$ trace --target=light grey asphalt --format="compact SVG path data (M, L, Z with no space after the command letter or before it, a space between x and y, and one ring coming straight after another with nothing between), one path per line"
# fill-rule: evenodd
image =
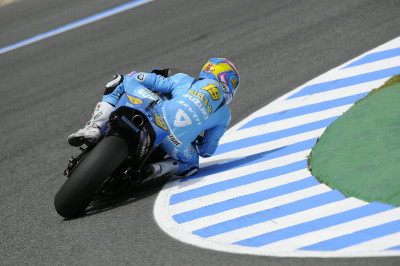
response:
M84 125L104 91L104 86L115 73L127 73L133 70L148 71L155 67L179 66L196 75L209 57L227 57L236 64L241 74L240 89L231 105L233 125L280 96L313 78L367 51L400 35L400 3L396 0L377 1L367 0L250 1L230 0L219 1L155 0L155 1L111 17L0 55L0 220L0 265L114 265L118 264L135 265L366 265L400 265L400 258L305 259L265 257L231 254L202 249L176 241L160 230L153 218L153 205L160 187L140 192L132 192L96 205L84 217L66 222L54 210L53 197L64 181L62 172L70 155L76 154L76 149L69 147L66 141L68 135ZM0 48L108 9L128 1L119 0L109 1L105 0L89 1L22 0L0 8Z

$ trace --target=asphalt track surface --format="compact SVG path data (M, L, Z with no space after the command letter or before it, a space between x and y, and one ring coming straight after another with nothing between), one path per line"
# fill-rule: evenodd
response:
M213 1L157 0L133 9L0 55L0 176L2 183L0 187L0 260L2 265L68 265L112 265L116 264L139 265L369 265L400 265L400 258L356 258L352 259L280 258L232 254L207 250L184 244L171 238L160 229L153 218L153 205L161 186L143 191L134 191L96 204L82 217L72 220L64 220L54 211L53 198L64 181L62 172L70 155L76 154L77 150L68 146L66 139L68 135L84 125L104 91L104 86L115 73L125 74L133 70L149 71L154 67L179 66L196 75L209 57L227 57L236 64L241 74L240 88L230 107L232 112L231 126L275 99L321 74L367 51L400 35L400 3L396 0L388 1L323 1L319 0L301 1L243 1L235 0ZM23 0L0 7L0 48L20 41L114 7L128 1L86 1Z

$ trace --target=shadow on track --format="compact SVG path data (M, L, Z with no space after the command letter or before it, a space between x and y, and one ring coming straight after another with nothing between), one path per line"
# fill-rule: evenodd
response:
M137 186L131 185L126 187L122 192L111 195L106 195L100 200L91 203L82 215L73 219L64 219L63 221L67 222L73 220L82 219L90 216L99 214L110 210L119 208L142 200L152 196L156 194L160 191L167 181L168 180L160 180L152 184L146 185Z
M214 163L201 169L197 174L186 178L182 178L181 183L189 180L195 180L198 179L199 183L202 178L210 175L224 172L230 170L248 165L254 164L258 162L265 161L267 156L280 151L286 148L288 146L283 146L285 147L280 147L272 150L266 151L251 155L237 158L226 158L219 160L214 161Z
M66 221L80 219L124 206L142 200L159 192L168 180L169 179L157 179L144 184L138 185L130 184L122 192L112 195L105 195L103 199L91 203L82 215L73 219L63 219ZM224 159L216 164L203 168L196 175L181 179L181 181L194 180L198 182L206 176L213 174L219 173L245 165L252 164L259 161L265 160L265 157L271 154L279 151L285 148L287 146L240 158Z

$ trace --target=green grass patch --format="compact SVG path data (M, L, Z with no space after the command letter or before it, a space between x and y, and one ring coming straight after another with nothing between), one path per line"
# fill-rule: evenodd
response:
M344 115L339 117L327 128L309 154L305 154L307 161L308 169L319 182L339 191L347 197L354 197L369 202L379 202L400 207L400 180L399 176L400 168L400 143L399 139L400 123L398 116L400 112L400 74L391 78L377 89L371 92L368 96L380 91L372 97L364 97L365 101L350 108Z
M400 74L399 74L392 77L384 83L381 87L374 89L367 95L363 98L362 98L355 102L355 104L356 104L361 101L367 98L377 92L385 88L400 84Z
M352 107L356 104L367 98L375 93L388 87L394 86L400 84L400 74L399 74L392 77L383 84L383 85L378 88L374 89L372 89L370 93L364 97L356 101ZM306 156L307 162L307 169L313 174L312 168L310 164L310 159L311 161L313 149L312 148L310 154ZM321 183L325 183L318 178L318 177L317 178ZM318 137L317 144L320 138L321 137ZM324 130L326 131L328 128Z

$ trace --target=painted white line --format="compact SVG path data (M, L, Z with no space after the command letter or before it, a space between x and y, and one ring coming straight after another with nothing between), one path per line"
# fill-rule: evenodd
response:
M321 93L314 95L309 95L291 99L285 100L279 103L279 105L268 105L265 107L254 113L238 124L234 126L233 130L230 129L226 134L228 134L225 138L230 137L230 132L234 132L236 133L231 135L235 135L242 130L237 131L237 129L241 127L246 123L258 117L276 113L288 110L295 108L304 107L309 105L316 104L328 101L361 94L371 91L372 89L380 87L387 79L386 78L373 81L355 85L342 88Z
M259 248L261 250L268 250L283 251L288 249L291 250L295 250L327 240L352 233L365 229L384 224L393 221L400 220L400 208L396 208L391 210L380 213L337 225L324 229L312 232L288 239L281 241L269 244Z
M176 187L176 192L174 193L179 193L194 189L216 183L255 173L267 170L278 167L284 166L288 164L287 161L294 162L302 161L306 159L305 155L310 153L311 149L309 149L304 151L292 154L263 162L258 163L236 169L229 170L221 173L212 174L199 179L194 179L180 183Z
M215 155L215 159L220 163L234 159L241 158L264 152L270 151L281 148L304 141L320 137L326 128L325 127L319 129L280 139L276 140L245 148L239 149L229 152L224 153L219 155ZM215 164L214 162L210 161L201 160L201 167L204 167Z
M275 252L262 250L249 247L245 247L236 245L224 245L210 241L201 237L192 234L191 231L182 230L182 226L179 225L172 219L168 208L165 208L169 198L173 192L171 189L175 187L180 180L176 180L166 184L156 201L154 213L155 214L155 218L160 227L171 236L185 243L195 245L202 248L215 250L218 251L230 252L242 254L265 255L283 257L356 257L371 256L372 253L339 253L311 251L287 250L284 252ZM399 256L399 251L388 251L386 252L374 252L372 255L376 257L381 256Z
M204 207L224 201L251 194L269 189L280 186L297 181L307 178L311 176L310 172L306 169L302 170L272 178L256 182L246 185L225 190L205 196L193 199L176 204L170 206L170 213L173 215L193 210Z
M399 246L400 232L394 234L392 234L379 238L368 241L355 246L352 246L342 249L341 252L350 253L361 252L365 253L368 252L379 252L397 246ZM380 248L377 250L376 246Z
M326 76L325 75L321 81L322 82L327 82L336 80L355 76L368 73L386 69L398 66L398 62L400 61L400 56L396 57L395 57L370 63L357 66L349 68L342 69L341 71L337 72L336 71L332 72L328 72ZM317 79L311 83L307 85L319 84L321 82Z
M300 224L346 211L366 205L366 202L353 198L349 198L344 200L339 201L304 211L265 222L223 234L208 238L208 240L224 244L228 244L240 241L246 239L275 231Z
M334 117L340 116L350 108L354 104L346 105L318 112L308 114L283 120L272 122L267 124L263 124L259 126L249 128L240 130L235 134L225 139L219 144L223 144L239 140L262 135L287 129L315 122Z
M144 4L154 0L136 0L108 10L91 16L86 18L69 24L53 30L45 33L40 34L31 38L25 40L5 47L0 49L0 54L8 52L16 49L33 43L59 34L88 24L102 19L122 12Z
M212 216L207 216L202 218L187 222L182 224L183 227L188 230L193 231L213 225L219 223L227 221L244 216L250 214L269 209L310 197L331 191L332 190L328 187L322 184L294 192L270 199L262 201L241 207L230 210L223 212L217 214Z

